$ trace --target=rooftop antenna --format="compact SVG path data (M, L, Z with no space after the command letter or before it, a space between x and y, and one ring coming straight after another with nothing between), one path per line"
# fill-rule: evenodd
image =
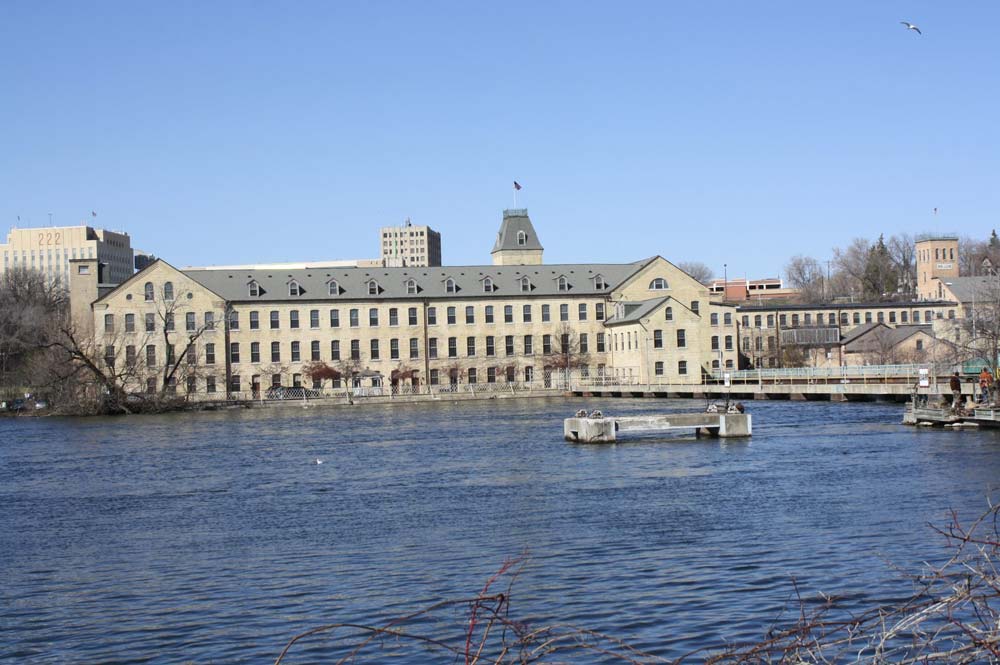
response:
M50 211L48 214L49 220L49 226L52 226L52 219L53 215Z

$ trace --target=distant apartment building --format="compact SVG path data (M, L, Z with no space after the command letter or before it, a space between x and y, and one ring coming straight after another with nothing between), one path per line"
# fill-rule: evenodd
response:
M440 233L425 225L413 225L408 218L402 226L381 227L380 232L381 265L388 267L436 267L442 265Z
M6 244L0 245L4 272L16 267L25 267L40 271L53 280L57 279L63 284L69 283L70 261L74 259L95 259L103 266L102 281L106 283L122 283L134 274L133 251L128 234L81 225L60 227L14 228L8 234Z
M730 302L741 302L751 300L755 301L794 297L798 295L798 290L784 287L781 278L767 278L752 280L745 278L739 278L723 279L717 278L710 281L708 285L710 292Z

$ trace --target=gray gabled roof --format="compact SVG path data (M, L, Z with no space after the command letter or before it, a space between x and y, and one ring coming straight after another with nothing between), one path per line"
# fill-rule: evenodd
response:
M609 326L616 325L621 325L639 322L654 312L662 305L668 301L674 299L670 296L663 296L661 297L635 302L619 303L623 310L622 316L613 316L606 320L605 324Z
M977 276L970 277L939 278L950 290L961 303L971 302L975 300L984 300L996 297L996 293L1000 290L997 276Z
M493 249L491 253L495 253L502 250L543 250L537 235L528 215L526 209L509 209L503 211L503 220ZM525 235L525 244L519 245L517 241L518 231L523 231Z
M290 302L371 300L378 299L420 300L426 298L505 298L526 296L580 296L609 294L653 259L623 264L566 264L527 266L502 266L490 265L390 268L337 268L269 270L230 270L198 269L181 272L228 301L241 302ZM288 296L288 283L293 279L301 286L302 296ZM487 276L494 280L493 293L484 293L481 280ZM259 297L250 297L248 285L254 280L263 291ZM557 280L559 276L566 276L570 287L568 291L558 291ZM601 275L606 283L606 289L595 290L593 277ZM521 292L520 281L524 276L530 280L531 292ZM446 281L450 277L458 285L455 293L447 293ZM378 296L369 295L368 283L373 280L378 284ZM416 280L417 294L407 293L406 281ZM329 282L336 279L340 295L330 295Z
M893 328L880 324L876 324L861 334L849 339L841 340L847 352L861 352L891 348L917 333L923 332L933 336L933 327L929 325L904 325Z

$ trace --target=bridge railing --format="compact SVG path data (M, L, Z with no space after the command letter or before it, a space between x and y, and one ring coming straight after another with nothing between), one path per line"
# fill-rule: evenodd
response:
M948 376L953 370L953 364L894 364L892 365L873 365L829 367L783 368L767 368L733 371L728 372L731 383L738 384L756 383L761 384L772 384L793 382L816 383L848 383L852 382L871 383L899 383L903 382L916 383L920 377L920 370L925 369L932 385L936 384L939 377ZM723 383L725 379L723 372L714 371L706 379L707 384Z

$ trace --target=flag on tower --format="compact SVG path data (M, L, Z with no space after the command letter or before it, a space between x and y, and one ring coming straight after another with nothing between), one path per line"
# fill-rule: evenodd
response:
M96 211L92 211L92 217L96 218L97 214Z
M515 180L513 183L514 190L521 190L522 188L522 186Z

